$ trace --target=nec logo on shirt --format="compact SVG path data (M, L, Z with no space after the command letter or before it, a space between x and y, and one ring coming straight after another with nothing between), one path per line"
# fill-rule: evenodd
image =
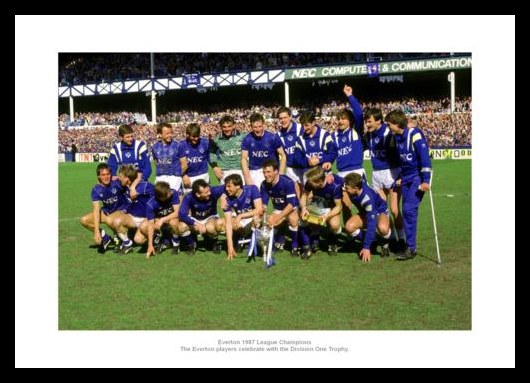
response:
M265 158L269 157L269 152L267 151L252 151L252 157L261 158Z
M409 153L405 154L400 154L400 156L401 160L407 162L411 162L413 159L412 153Z
M231 149L233 150L223 151L223 155L231 157L233 156L237 156L241 155L241 150L235 149Z
M347 155L352 152L352 149L349 147L344 147L346 148L339 149L338 154L339 156L343 156Z
M203 158L201 157L188 157L188 163L201 163L203 162Z
M386 158L386 151L384 150L371 150L370 153L371 157L378 158Z

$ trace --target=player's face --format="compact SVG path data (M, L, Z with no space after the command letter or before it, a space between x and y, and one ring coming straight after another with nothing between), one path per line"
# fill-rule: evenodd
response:
M166 195L161 197L162 198L157 198L158 201L162 203L164 203L169 200L172 196L172 192L170 191L168 191Z
M313 122L309 122L311 123L306 123L303 125L304 133L309 135L313 133L315 127L315 123Z
M360 193L360 189L356 187L353 187L345 185L343 190L347 192L350 196L358 196Z
M322 181L310 182L309 184L312 190L318 190L324 188L326 184L326 181L324 180Z
M291 118L287 112L284 112L280 113L278 118L280 126L285 129L287 129L289 126L291 122Z
M103 170L100 170L98 178L99 182L104 185L109 185L111 181L111 174L110 170L106 169L101 169Z
M225 189L229 197L233 197L237 195L237 194L240 189L240 187L235 185L231 182L229 182L225 185Z
M122 137L122 141L127 145L132 145L132 144L134 140L134 134L132 133L128 133L130 134L126 134Z
M350 123L349 119L345 116L341 116L338 120L338 126L339 130L344 130L350 127Z
M410 128L414 128L418 127L418 123L417 120L411 118L409 119L408 120L407 127Z
M193 145L197 145L198 144L200 140L200 136L192 136L188 135L187 138L189 142Z
M198 199L204 201L208 201L210 198L211 194L211 190L209 186L205 186L207 187L203 187L199 188L199 191L196 195Z
M221 127L222 133L226 136L230 136L233 134L234 128L234 124L230 123L223 123Z
M368 132L372 132L379 128L381 125L381 121L376 121L374 117L372 116L369 117L369 118L365 120L366 131Z
M173 137L173 131L171 128L165 127L163 129L162 127L161 137L162 141L168 144L172 141Z
M255 136L261 137L263 135L264 131L264 125L262 121L255 121L255 122L251 124L251 128Z
M270 166L269 167L265 167L263 170L264 177L266 182L270 184L274 183L274 182L279 174L277 170L274 170L274 168Z
M387 122L387 125L393 133L401 133L402 131L398 124L393 123L389 122Z
M118 173L118 178L122 186L126 187L130 186L131 182L128 177L127 178L124 174L120 173L119 175Z

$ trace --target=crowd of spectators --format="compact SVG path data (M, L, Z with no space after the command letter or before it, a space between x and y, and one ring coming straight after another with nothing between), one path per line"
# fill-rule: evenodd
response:
M418 124L424 131L430 147L471 147L471 121L472 109L471 98L457 99L455 113L451 114L449 100L416 100L412 99L391 101L386 103L363 103L363 107L380 107L384 114L398 108L417 118ZM116 126L124 123L133 124L136 138L146 141L149 147L156 142L156 127L147 123L145 114L125 112L119 113L83 113L78 115L76 121L86 121L83 125L68 125L68 115L59 115L59 152L66 152L74 142L80 152L108 152L114 142L119 141ZM162 115L157 118L157 122L169 122L174 126L175 139L180 140L185 138L185 127L192 122L200 122L202 134L206 137L212 137L221 132L217 123L224 114L232 115L236 121L236 128L244 133L250 131L250 124L248 118L254 112L261 112L266 120L266 129L276 132L277 126L275 112L279 105L273 107L255 106L248 108L232 108L213 113L202 113L191 111L174 112ZM303 109L311 107L316 111L318 124L331 132L337 128L336 114L340 109L349 107L345 102L330 102L317 107L306 105L302 107L292 107L294 117Z
M318 66L347 63L358 63L381 60L398 60L431 57L449 56L449 53L155 53L154 58L154 71L155 77L169 77L180 76L185 73L215 73L242 70L253 70L310 66ZM59 81L60 86L83 84L98 82L121 81L146 78L151 76L150 53L107 53L75 54L60 54Z

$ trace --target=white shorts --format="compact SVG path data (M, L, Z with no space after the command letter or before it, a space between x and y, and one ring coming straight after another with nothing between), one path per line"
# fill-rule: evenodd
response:
M134 223L136 228L139 228L144 220L146 220L146 218L144 217L137 217L130 214L128 214L132 219Z
M242 229L247 229L245 228L249 227L253 220L253 218L245 218L240 220L240 225Z
M228 170L223 170L223 177L220 181L220 185L224 185L224 181L227 176L234 174L238 174L241 176L243 183L243 185L245 185L245 181L242 170L236 169L232 169Z
M254 170L250 170L250 176L253 182L253 184L257 186L259 191L261 185L265 178L264 179L263 170L261 169L258 169Z
M190 192L191 192L193 183L197 180L200 179L204 180L205 182L209 184L210 180L209 175L208 173L204 173L196 176L190 176L190 188L183 187L184 193L187 194Z
M190 217L196 222L194 223L205 224L209 221L213 219L217 219L220 217L217 214L215 215L210 216L203 220L197 220L196 218Z
M392 185L400 175L401 169L399 168L392 168L394 169L374 170L373 173L372 182L374 190L385 189L390 189Z
M304 173L302 169L287 167L286 170L285 175L295 182L296 183L300 183L301 185L304 177Z
M351 173L356 173L360 175L366 180L366 173L363 167L358 169L344 171L340 171L337 173L340 177L344 178L347 175Z
M168 183L171 189L173 189L179 192L182 185L182 177L178 176L166 175L156 176L155 183L163 181Z

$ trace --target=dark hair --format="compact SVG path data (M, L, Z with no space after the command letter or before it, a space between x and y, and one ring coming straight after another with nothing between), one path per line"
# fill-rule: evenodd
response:
M315 114L313 111L305 110L301 112L299 119L301 124L303 125L307 123L311 123L315 121Z
M371 117L373 117L375 121L379 121L383 119L383 115L381 109L377 108L366 108L364 112L364 120L366 120L370 118Z
M276 113L278 119L281 113L286 113L290 116L292 116L292 112L291 109L285 106L283 106L279 108Z
M163 128L168 128L172 130L173 130L173 128L171 124L167 123L161 123L157 125L157 134L161 134L163 130Z
M251 124L254 124L252 123L260 121L264 123L265 121L263 115L259 113L253 113L249 118Z
M263 163L262 168L264 169L267 167L272 167L275 171L278 170L279 170L279 166L277 162L278 161L276 161L272 159L268 159Z
M125 125L120 125L118 129L119 136L122 137L127 134L129 134L133 133L133 128L129 125L123 124Z
M222 125L227 123L231 124L235 124L235 121L233 117L229 115L224 115L219 121L219 126L223 126Z
M390 112L385 116L385 121L394 124L398 125L401 129L405 129L407 126L407 122L408 122L407 118L405 114L402 110L397 109Z
M353 172L348 174L347 174L344 179L344 185L347 186L352 187L361 188L363 183L363 178L360 174Z
M201 179L198 179L194 181L192 185L192 191L194 195L198 193L200 189L200 188L204 188L209 186L209 185L205 180Z
M186 128L186 134L191 137L196 137L200 136L200 126L196 123L190 123Z
M168 193L169 193L171 189L169 183L168 183L164 181L160 181L155 184L154 192L155 190L155 196L157 200L162 201L166 201L168 198Z
M105 169L110 171L110 166L106 163L100 163L97 165L96 172L97 176L100 176L100 172Z
M225 176L224 182L226 186L228 183L232 183L234 186L238 186L242 187L243 185L243 181L240 175L238 174L231 174L226 177Z
M345 117L349 120L349 125L350 127L354 127L355 123L355 118L351 110L343 108L337 112L337 116L338 118Z

